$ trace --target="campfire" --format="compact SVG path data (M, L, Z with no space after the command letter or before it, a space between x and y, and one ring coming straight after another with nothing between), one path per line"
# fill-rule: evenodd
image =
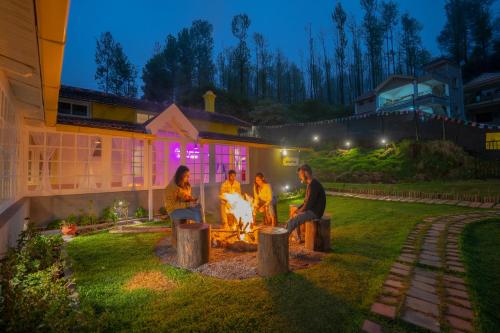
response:
M245 198L237 193L226 193L221 196L229 205L228 220L231 221L225 228L213 229L211 235L213 247L223 247L241 251L256 250L256 232L258 228L255 225L251 198Z

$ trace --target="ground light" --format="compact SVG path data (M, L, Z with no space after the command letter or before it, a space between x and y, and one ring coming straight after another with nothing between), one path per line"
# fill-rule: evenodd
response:
M382 138L380 141L382 145L386 145L387 143L387 139L386 138Z
M313 135L313 141L315 142L319 142L319 136L315 135L314 137Z
M348 148L352 147L351 146L351 142L350 141L346 141L345 143L345 147Z
M283 149L282 151L282 155L284 156L288 156L286 155L288 154L286 149Z

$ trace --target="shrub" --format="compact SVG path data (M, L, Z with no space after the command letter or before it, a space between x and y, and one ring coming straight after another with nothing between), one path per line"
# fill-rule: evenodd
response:
M108 206L109 207L104 208L103 213L102 211L101 219L106 222L117 222L118 220L118 216L114 209L112 207Z
M62 225L62 221L61 219L57 219L52 221L47 225L47 229L52 230L60 229Z
M0 268L0 288L1 292L0 303L0 331L7 332L66 332L84 329L87 316L83 316L82 312L76 310L76 303L69 296L69 291L66 287L66 282L62 277L61 248L63 241L61 236L43 236L38 234L31 225L26 231L22 232L18 240L17 248L10 249Z
M162 215L166 215L168 214L166 208L163 206L159 208L159 214Z
M144 218L148 216L148 212L145 208L141 207L138 207L135 212L135 214L134 214L136 218Z

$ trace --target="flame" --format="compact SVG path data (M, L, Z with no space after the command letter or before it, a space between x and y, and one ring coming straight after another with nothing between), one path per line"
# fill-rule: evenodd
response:
M240 234L240 239L243 240L245 234L251 231L251 224L253 224L253 212L252 205L251 201L245 200L240 194L236 193L225 193L221 196L227 201L230 206L229 211L235 217L237 221L242 222L243 226L242 234Z

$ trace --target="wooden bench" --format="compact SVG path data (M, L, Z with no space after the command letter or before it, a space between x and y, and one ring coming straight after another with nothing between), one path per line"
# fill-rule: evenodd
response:
M312 251L329 252L331 244L330 240L331 230L331 217L328 215L323 215L322 219L317 219L305 222L305 248Z

